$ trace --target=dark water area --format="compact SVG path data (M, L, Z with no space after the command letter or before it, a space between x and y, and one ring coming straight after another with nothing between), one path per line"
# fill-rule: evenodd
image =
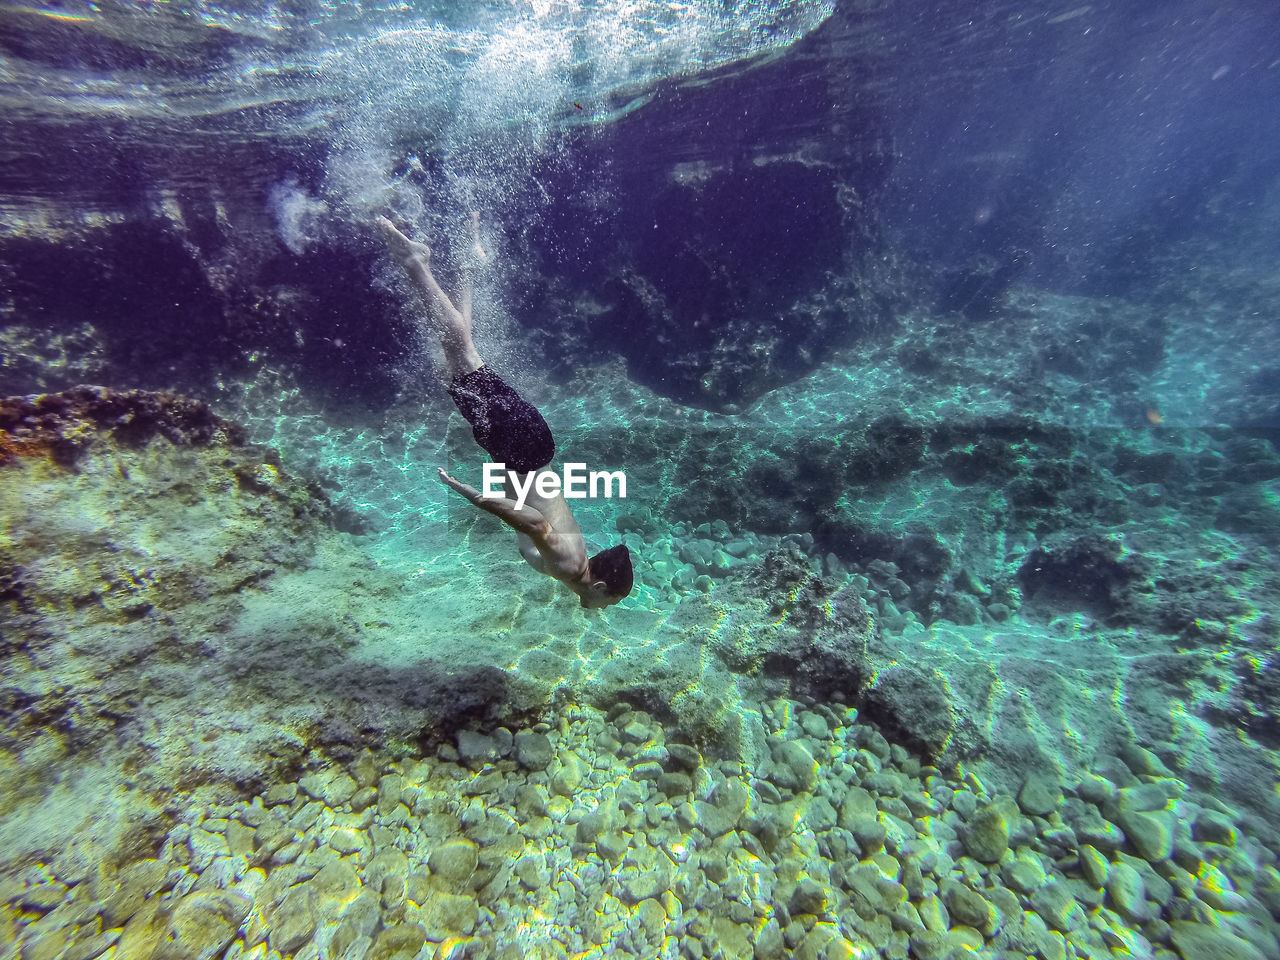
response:
M569 55L583 57L555 97L531 83L462 123L467 92L510 81L499 62L460 93L447 82L499 8L339 14L296 9L200 16L110 6L97 16L10 8L0 37L14 67L7 88L3 196L18 220L33 205L59 217L106 209L174 238L155 205L164 193L183 208L185 243L236 276L208 285L174 276L175 288L222 318L223 329L201 333L224 363L240 346L264 346L239 327L268 325L257 289L364 270L377 246L356 240L371 213L397 210L396 189L434 198L439 218L489 193L506 242L540 268L508 279L517 323L565 335L553 293L558 283L581 287L608 310L603 332L572 326L569 348L582 358L622 352L636 377L675 398L713 407L746 402L879 325L893 302L928 297L944 312L981 320L1019 280L1064 292L1107 294L1174 286L1211 254L1217 273L1247 271L1273 245L1275 64L1257 44L1276 16L1266 5L1245 3L1214 9L1115 4L1058 10L846 3L781 57L664 77L660 66L631 64L650 79L610 88L583 41ZM401 19L446 33L443 67L423 61L423 49L393 45ZM860 279L830 293L859 304L854 323L804 294L850 272ZM134 315L135 296L102 283L89 264L80 299L121 301L120 315ZM278 231L314 226L305 263L280 262ZM19 303L42 309L41 252L32 251L30 278L13 277ZM382 331L355 376L384 375L397 342ZM336 169L367 162L383 167L360 201L342 193L338 178L375 174ZM337 320L287 320L315 337L341 338ZM377 143L378 161L351 159L359 136ZM160 350L174 320L149 307ZM405 64L437 71L409 81L394 70ZM763 350L774 359L761 371L745 358ZM598 123L563 98L587 98Z
M1099 295L1177 287L1188 271L1247 272L1274 244L1276 65L1255 41L1276 25L1267 5L1085 5L1065 10L845 3L785 52L701 70L646 62L634 45L603 70L592 60L588 30L567 46L571 72L534 80L508 77L503 62L466 67L466 45L501 17L501 6L356 13L305 7L181 13L111 5L96 15L13 7L6 13L0 38L14 68L7 84L3 196L18 221L31 206L60 217L107 209L174 239L156 198L165 193L183 210L184 244L235 277L203 283L174 276L176 289L222 318L224 329L201 332L223 363L240 346L266 346L239 327L271 325L259 289L366 270L377 246L357 240L371 215L406 205L396 192L432 197L437 226L463 206L487 200L508 244L539 268L507 279L516 323L567 339L576 359L624 354L635 377L678 400L716 407L747 402L881 324L893 303L926 297L946 313L982 320L1014 283ZM605 309L602 331L564 322L554 296L558 284L583 288ZM12 279L20 303L42 310L41 251L32 250L32 266ZM89 266L80 299L121 301L120 315L135 315L136 296L103 283ZM280 262L278 236L303 224L313 228L305 263ZM396 339L382 330L356 376L385 376ZM336 319L286 320L314 337L342 338ZM816 289L858 306L854 322L804 293ZM435 32L425 44L401 43L403 34L426 23ZM152 306L159 350L174 322ZM361 198L343 192L343 178L360 178ZM763 370L747 359L763 351L773 359ZM289 352L297 328L272 345Z
M949 48L952 64L915 96L906 120L897 203L914 239L933 254L956 260L961 248L1005 262L1020 253L1020 272L1038 283L1101 294L1126 292L1136 284L1157 285L1164 273L1188 268L1208 251L1220 269L1253 258L1276 242L1268 221L1275 202L1276 132L1266 105L1277 96L1276 60L1256 39L1274 33L1277 13L1263 4L1242 4L1208 10L1197 5L1150 6L1110 4L1085 7L1032 22L973 22Z
M846 0L338 3L0 3L0 903L0 956L155 959L560 957L1280 958L1280 187L1280 9L1265 2L945 3ZM541 431L543 417L560 462L625 473L628 493L539 503L549 528L466 495L503 431ZM522 396L479 425L458 396L472 292L476 354Z

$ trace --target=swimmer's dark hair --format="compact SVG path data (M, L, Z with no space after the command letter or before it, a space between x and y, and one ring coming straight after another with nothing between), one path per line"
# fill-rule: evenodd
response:
M625 545L619 544L598 553L589 559L590 576L593 581L604 581L610 595L620 598L626 597L632 590L634 578L630 552Z

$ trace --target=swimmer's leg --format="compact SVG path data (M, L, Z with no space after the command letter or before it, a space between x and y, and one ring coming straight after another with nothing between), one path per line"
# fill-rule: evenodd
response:
M459 310L469 327L471 323L474 286L473 276L476 269L487 260L487 254L480 242L479 229L480 213L475 211L471 213L469 230L471 245L464 259L463 284L460 293Z
M455 379L480 368L484 363L473 344L469 286L465 301L466 312L460 311L443 291L430 268L430 249L424 244L412 241L402 233L388 219L379 217L378 223L391 254L402 263L410 279L418 288L426 301L431 328L439 337L449 368L450 380Z

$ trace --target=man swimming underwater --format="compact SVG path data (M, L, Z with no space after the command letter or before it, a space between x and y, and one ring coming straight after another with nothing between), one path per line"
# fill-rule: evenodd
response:
M495 463L505 463L507 471L520 473L519 489L529 491L523 507L508 497L488 498L439 467L440 479L476 506L499 517L516 531L521 556L536 570L558 580L579 596L583 608L602 608L621 601L633 588L633 572L629 549L619 544L589 558L582 532L561 492L547 498L537 493L536 477L552 460L555 450L552 434L539 412L484 364L472 341L471 284L465 280L458 307L444 292L431 271L429 246L411 240L385 218L377 220L392 256L399 260L427 303L427 322L443 346L450 377L448 391L459 411L472 426L475 439ZM479 214L471 215L471 258L477 262L486 258L478 236Z

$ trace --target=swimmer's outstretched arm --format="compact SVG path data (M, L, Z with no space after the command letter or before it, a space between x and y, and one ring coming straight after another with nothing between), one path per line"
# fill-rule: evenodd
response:
M462 495L477 507L498 517L518 532L526 535L536 542L545 540L551 526L537 509L527 506L517 508L514 501L504 498L492 498L484 497L474 488L449 475L444 468L438 468L440 479L449 487Z

